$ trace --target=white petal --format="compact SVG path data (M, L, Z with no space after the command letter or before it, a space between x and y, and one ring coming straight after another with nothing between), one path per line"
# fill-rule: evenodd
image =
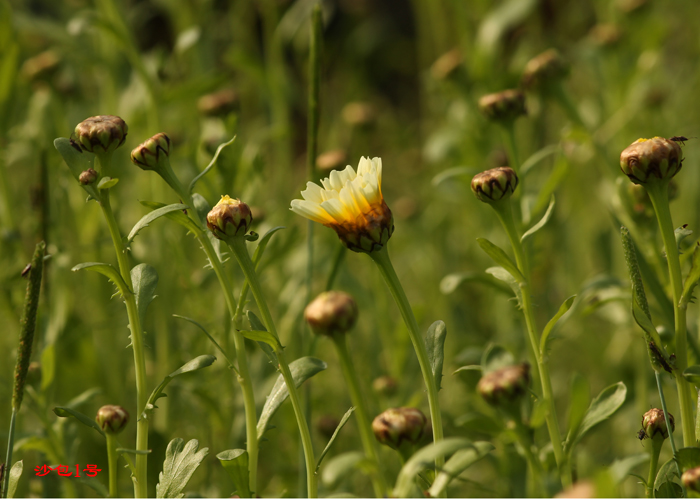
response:
M349 190L359 209L361 213L366 213L371 209L370 205L367 200L362 188L362 178L358 177L353 181L347 184L346 185L345 189Z
M323 202L321 206L337 223L342 223L350 219L351 214L348 211L348 210L339 199L331 199Z
M332 217L318 204L305 200L300 200L296 199L291 202L291 210L300 215L319 223L326 224L333 221Z
M372 161L376 169L377 176L377 180L380 192L381 192L382 172L382 161L380 157L376 157L372 159Z
M323 186L326 190L333 190L333 188L332 186L329 178L320 179Z
M361 158L358 165L358 175L363 175L370 172L372 164L371 163L369 159L364 157L361 157Z
M340 195L340 200L349 212L352 213L354 219L362 213L353 197L350 187L352 183L348 182L345 187L341 190Z
M320 204L323 200L322 193L323 189L315 183L311 182L307 182L307 189L301 192L302 197L306 200Z

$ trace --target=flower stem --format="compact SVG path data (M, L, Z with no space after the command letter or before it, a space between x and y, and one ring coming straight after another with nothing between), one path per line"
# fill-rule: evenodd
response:
M654 485L658 467L658 463L663 441L655 439L651 439L652 443L652 449L650 455L649 473L645 489L647 498L654 498Z
M305 457L308 497L317 498L317 478L315 474L315 463L313 447L310 433L298 392L284 354L279 342L274 348L279 364L279 368L285 381L293 407L300 433ZM245 239L240 236L229 238L227 241L237 260L251 289L266 328L275 338L279 339L273 320L263 294L254 266L247 249Z
M530 470L532 484L531 482L530 497L547 497L546 493L543 487L542 478L542 466L539 460L533 453L531 439L526 428L518 416L511 420L513 427L513 433L516 437L516 441L521 449Z
M673 430L671 427L669 414L666 407L666 403L661 381L661 376L659 372L655 372L656 380L661 403L664 414L664 418L667 426L667 430L669 435L669 440L672 450L673 457L676 458L676 449L675 440L673 436ZM682 476L682 471L679 463L677 459L675 459L676 466L679 478ZM687 497L685 490L685 487L683 487L683 497Z
M678 392L684 443L686 447L695 446L696 442L692 410L693 404L689 382L684 379L682 374L688 364L686 318L687 305L680 303L683 284L678 250L668 199L668 181L656 183L649 183L645 185L655 211L666 253L673 298L675 335L675 348L676 362L674 372Z
M438 391L428 357L426 348L416 320L404 290L390 260L386 245L379 250L368 254L377 265L400 311L407 328L417 356L428 395L430 414L433 432L433 441L437 443L443 439L442 418L439 405ZM444 464L444 456L438 456L435 460L436 469L441 470Z
M371 477L375 494L377 498L387 497L388 493L381 465L378 458L377 447L376 443L369 419L369 415L365 405L365 400L360 389L359 380L349 353L345 336L341 334L333 337L333 338L346 382L349 387L352 400L357 409L356 412L356 417L361 438L366 455L376 468Z
M5 464L4 479L0 485L3 488L0 491L0 498L7 498L9 486L9 475L12 465L12 457L13 453L15 429L17 410L14 406L11 415L10 426L8 436L8 443Z
M118 459L116 449L116 437L112 434L105 434L108 459L109 475L109 494L110 498L118 498L117 485L117 463Z
M549 367L545 356L539 349L539 337L535 321L530 288L530 275L520 237L514 223L510 201L505 199L505 202L492 204L507 234L516 258L516 264L525 279L519 284L522 296L522 308L531 349L535 359L542 389L543 397L548 407L546 422L563 486L568 488L572 483L572 477L569 462L564 455L561 436L553 396Z
M514 120L504 123L502 127L504 132L505 139L508 156L509 166L518 174L521 166L519 159L515 134Z

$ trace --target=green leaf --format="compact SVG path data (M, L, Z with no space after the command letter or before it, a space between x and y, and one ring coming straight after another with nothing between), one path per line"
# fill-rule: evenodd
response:
M74 408L82 405L88 402L95 396L102 393L102 388L98 387L94 387L84 391L84 392L75 397L63 406L69 408Z
M344 415L336 428L334 432L323 451L317 460L316 469L317 473L324 458L328 452L342 429L354 411L356 407L351 407Z
M203 196L198 193L192 193L192 199L194 208L200 220L204 223L206 223L206 217L212 208L208 201ZM221 240L216 239L217 242Z
M74 266L71 270L75 272L82 270L87 270L100 273L107 277L112 282L116 285L122 295L123 295L130 290L115 267L109 264L93 262L86 262Z
M475 371L482 372L482 367L479 365L467 365L459 368L454 371L453 374L455 374L464 371Z
M55 360L56 354L55 344L50 343L46 345L41 354L41 390L44 391L51 385L54 379L56 370L56 364Z
M11 468L9 472L8 476L6 480L8 481L7 498L14 498L14 494L15 494L18 483L23 471L23 461L21 460L14 463Z
M256 269L260 262L267 246L272 236L277 232L286 228L283 226L276 226L267 231L263 237L260 240L256 248L252 259Z
M590 389L587 379L579 373L574 373L571 382L571 392L569 408L568 423L568 432L567 441L577 434L587 412L590 399Z
M281 345L275 336L271 333L265 330L238 330L240 334L249 339L255 341L259 342L263 342L275 348L281 348Z
M209 355L202 355L191 360L183 365L178 369L166 376L163 380L152 392L147 402L146 407L141 414L141 418L148 418L148 413L156 408L155 403L159 398L167 396L162 391L172 380L174 378L180 375L196 371L209 366L216 360L216 357Z
M258 331L266 331L266 329L259 318L251 311L246 311L246 315L250 324L252 329ZM273 349L270 345L265 342L257 342L272 364L276 367L278 366L278 361L275 353Z
M522 179L526 177L531 169L536 166L549 156L558 153L561 147L557 144L553 144L544 147L527 158L520 167L519 174Z
M548 341L555 326L561 318L571 307L577 295L573 295L565 300L565 301L560 307L557 313L550 320L544 328L540 341L540 350L541 356L546 356L548 348Z
M661 466L657 474L654 484L654 494L655 498L682 498L682 488L678 482L679 480L675 459L671 458Z
M644 312L636 301L633 301L633 317L642 330L646 333L645 337L647 341L653 341L663 351L663 345L656 329L651 321Z
M208 453L208 448L197 451L199 445L198 440L192 439L185 446L183 438L175 438L168 445L162 471L159 475L159 482L156 487L156 498L181 498L185 495L182 492L193 474Z
M695 384L696 386L700 386L700 365L694 365L685 369L683 373L683 377L691 383Z
M100 190L107 190L113 187L119 182L118 178L103 177L98 181L97 188Z
M474 448L472 442L463 438L447 438L445 439L428 445L414 453L411 457L404 465L399 473L393 493L393 497L402 498L413 496L414 480L417 475L425 469L433 467L436 456L446 456L461 450L469 448Z
M515 360L511 353L502 346L497 344L490 344L483 353L481 363L482 371L484 375L515 364Z
M479 282L490 286L503 293L510 294L510 287L504 286L500 281L488 276L481 272L466 272L464 273L452 273L445 276L441 281L439 287L442 294L448 295L454 292L462 283L469 282Z
M35 450L39 451L45 454L49 462L60 463L61 459L57 455L55 448L52 442L47 438L36 436L29 436L29 437L17 440L14 445L13 450L15 452L22 450L26 451Z
M79 476L79 477L72 478L77 482L85 485L89 487L104 498L109 498L109 493L108 489L97 477Z
M679 301L681 305L687 304L692 298L692 293L700 278L700 242L698 242L695 247L692 257L691 269L684 283L683 291Z
M518 284L524 282L525 280L521 273L515 264L502 249L484 238L477 238L477 242L484 252L492 258L494 262L510 273L511 275Z
M438 391L441 389L441 385L444 356L444 346L446 335L446 327L444 321L438 320L430 326L426 335L425 341L428 357L435 381L435 385Z
M267 398L259 419L257 426L257 432L258 440L260 440L265 432L271 418L290 394L281 373ZM317 358L307 356L295 360L289 364L289 368L296 387L299 387L304 381L327 368L327 364L323 361Z
M159 218L173 212L181 212L189 208L189 206L179 203L161 207L153 210L144 216L134 225L127 238L126 244L127 246L133 241L140 231Z
M491 267L487 268L485 272L492 275L497 279L502 281L509 285L515 296L517 300L519 308L522 308L522 291L519 284L507 270L501 267Z
M197 182L213 168L216 163L221 152L224 148L232 144L235 141L236 137L235 135L232 139L218 146L214 156L206 168L191 181L188 187L188 192L191 194Z
M627 478L627 476L631 475L633 469L645 463L649 462L650 458L648 453L644 453L642 454L638 454L615 460L609 468L611 474L617 484L619 484ZM643 482L647 479L642 478Z
M90 418L82 413L67 407L58 406L53 408L53 412L59 417L67 418L68 417L73 417L84 425L92 428L98 431L103 437L105 434L95 420Z
M544 215L540 221L524 233L521 238L521 242L524 242L528 238L545 226L550 219L552 214L555 203L555 196L552 194L550 202L548 207Z
M472 177L480 171L474 167L459 166L447 169L434 176L431 182L431 186L437 186L443 182L449 179L460 176L468 176Z
M179 224L187 229L192 233L196 233L200 230L196 223L180 210L175 210L162 214L167 218ZM139 201L142 205L155 211L156 210L167 207L168 205L159 202L147 201Z
M80 174L93 166L92 160L94 155L83 153L77 145L75 147L71 145L71 140L67 138L58 138L54 140L54 146L61 156L69 168L76 181L79 181ZM84 185L80 184L94 199L99 199L100 195L93 185Z
M329 460L324 468L321 478L324 484L330 489L334 489L341 480L347 477L350 472L362 463L366 461L364 453L359 451L351 451L336 456Z
M695 468L700 466L700 448L696 447L688 447L677 450L676 457L682 473L690 469Z
M144 325L147 308L155 297L154 293L158 283L159 278L156 270L148 264L143 263L132 268L130 273L134 290L135 298L139 315L142 325Z
M458 451L446 462L442 471L437 476L428 492L431 498L438 498L444 492L451 481L462 473L469 467L481 459L495 448L491 443L482 441L473 443L472 447Z
M254 493L250 491L249 478L249 457L247 451L242 449L230 449L217 454L216 457L220 462L233 482L238 496L242 498L251 498Z
M223 349L208 331L199 323L193 319L186 317L178 315L173 315L173 317L185 320L191 323L199 328L208 338L212 342L216 348L222 355L227 362L229 366L228 367L238 374L238 371Z
M571 439L567 439L567 449L571 450L593 427L607 419L615 413L622 405L626 399L627 389L623 382L619 382L604 389L591 403L577 432L571 436Z
M691 235L692 235L693 231L688 228L688 224L684 224L674 230L674 234L677 247L680 254L681 252L681 242L686 238Z

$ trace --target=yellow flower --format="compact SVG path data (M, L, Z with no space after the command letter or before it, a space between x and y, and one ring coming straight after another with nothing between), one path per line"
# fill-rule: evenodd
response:
M387 242L394 230L392 213L384 201L381 190L382 164L380 157L371 159L362 157L359 163L357 172L349 165L342 171L332 171L328 178L321 180L322 187L312 182L307 182L307 189L301 192L303 200L292 200L290 209L300 215L334 229L343 243L350 249L357 252L370 252L381 249Z

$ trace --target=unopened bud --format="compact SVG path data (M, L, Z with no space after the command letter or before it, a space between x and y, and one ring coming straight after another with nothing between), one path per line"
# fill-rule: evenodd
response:
M488 118L497 121L511 122L520 116L526 115L525 100L525 96L522 91L515 89L510 89L495 93L486 95L480 98L478 103L480 111Z
M482 397L491 405L497 407L517 401L527 392L530 380L529 371L530 368L528 363L521 364L507 367L488 373L481 378L477 386L477 390Z
M653 439L657 437L663 440L669 436L666 420L662 409L652 408L643 415L642 426L647 437ZM669 413L668 414L671 432L675 431L675 425L673 416Z
M111 115L101 115L88 118L77 125L75 129L75 137L77 142L83 150L97 154L104 153L111 153L124 143L128 131L128 127L124 120L119 117Z
M395 394L398 387L398 383L394 377L388 376L380 376L373 381L372 386L376 392L385 396L391 396Z
M98 411L96 417L96 421L103 431L108 434L117 434L121 432L128 422L129 418L128 412L120 406L112 405L104 405Z
M334 291L330 291L322 293L307 306L304 313L305 318L312 330L317 335L323 335L331 337L344 334L352 328L356 322L358 315L358 310L357 305L352 297L344 292Z
M228 195L223 195L221 199L207 215L207 226L218 239L224 239L228 237L239 236L245 235L253 221L251 211L247 204L237 199L230 198Z
M93 184L97 180L99 176L97 172L94 169L90 168L82 172L79 177L79 181L82 185L86 185Z
M414 445L418 443L423 435L427 420L424 414L416 408L402 407L389 409L380 414L373 420L372 425L373 431L377 440L381 443L398 450L405 445Z
M526 89L531 89L540 88L556 82L564 78L569 73L569 66L556 49L549 49L530 60L524 69L521 81L522 86Z
M681 475L681 480L686 488L695 492L700 493L700 467L696 467L687 470Z
M639 139L622 151L620 158L620 165L623 172L636 184L644 184L661 180L668 180L675 176L682 167L682 153L680 145L675 141L659 137L648 139Z
M498 202L500 200L509 198L515 190L519 181L518 177L514 170L509 167L498 167L478 174L472 179L471 188L479 200L488 203Z
M158 133L141 144L132 150L131 155L131 160L135 165L144 170L155 170L159 168L161 162L165 160L169 155L170 149L170 138L164 133Z

